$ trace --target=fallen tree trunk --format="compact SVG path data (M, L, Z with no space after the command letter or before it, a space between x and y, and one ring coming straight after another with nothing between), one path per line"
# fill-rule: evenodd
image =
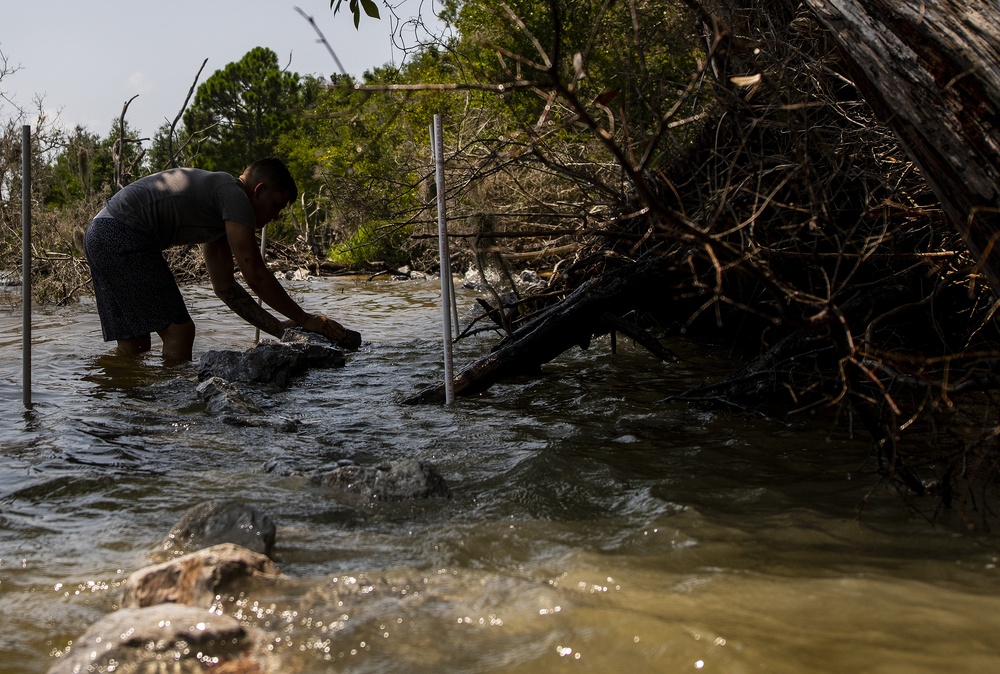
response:
M489 354L465 367L453 378L455 395L469 395L483 391L502 379L521 374L537 372L538 368L574 346L587 348L592 337L620 328L619 318L634 310L643 308L654 298L663 281L666 265L665 259L653 254L636 263L585 281L560 302L549 307L531 322L515 331ZM405 400L406 404L445 402L444 383L423 390ZM609 313L614 319L604 318Z
M1000 252L996 251L1000 232L1000 9L995 1L975 0L806 0L806 4L832 34L846 58L848 73L878 117L892 129L937 196L987 278L995 295L1000 295Z

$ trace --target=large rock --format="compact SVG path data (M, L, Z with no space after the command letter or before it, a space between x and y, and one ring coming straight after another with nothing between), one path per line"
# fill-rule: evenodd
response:
M268 647L270 639L260 630L244 626L233 617L216 614L205 609L173 604L149 608L123 609L110 614L92 625L49 670L49 674L75 674L83 672L117 672L121 674L135 674L147 672L176 672L180 674L197 674L213 672L276 673L280 671L275 655Z
M130 575L125 583L122 606L128 608L139 608L164 603L176 603L207 608L213 604L217 595L231 590L239 585L246 585L256 581L272 581L284 576L268 557L229 543L214 546L159 564L142 569Z
M308 341L279 342L265 341L246 351L212 350L202 355L199 363L198 380L204 381L216 375L226 381L268 385L281 389L287 388L292 378L314 368L335 368L345 366L344 352L330 346Z
M213 500L201 504L189 510L174 526L163 541L162 551L173 554L182 554L225 543L231 543L256 553L271 556L276 536L276 528L270 517L245 504L230 500Z

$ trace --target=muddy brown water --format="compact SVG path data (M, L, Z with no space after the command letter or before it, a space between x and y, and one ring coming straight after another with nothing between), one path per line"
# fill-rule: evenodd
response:
M700 411L664 399L731 366L723 355L683 340L671 345L684 360L663 365L621 339L614 355L606 339L562 355L541 376L510 381L453 406L403 406L400 401L442 375L437 283L316 279L286 284L306 307L324 311L364 334L365 344L340 370L310 372L291 390L265 398L271 412L300 420L296 434L218 424L189 393L195 367L163 368L155 355L136 361L109 356L91 305L35 309L32 411L21 407L20 314L0 315L0 673L44 672L89 625L116 608L122 584L131 572L148 564L158 543L187 508L210 498L240 498L272 516L279 527L275 561L292 582L239 595L217 607L269 632L288 672L929 672L1000 672L1000 546L995 536L966 534L948 520L933 526L909 513L894 494L877 490L863 459L868 445L809 419L774 421ZM435 462L453 489L451 500L358 509L299 481L263 473L264 462L277 456L319 465L344 458L365 464L410 456ZM199 330L195 350L250 347L254 331L224 311L205 288L184 289ZM493 340L485 338L456 346L456 369L487 350ZM475 295L464 290L460 304L471 307ZM857 505L869 496L859 523Z

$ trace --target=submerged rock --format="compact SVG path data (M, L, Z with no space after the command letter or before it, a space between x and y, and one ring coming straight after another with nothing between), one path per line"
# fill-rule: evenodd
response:
M394 462L386 462L374 467L351 465L338 466L330 470L313 472L309 477L311 482L364 501L396 501L434 497L449 498L450 491L444 479L432 464L414 459Z
M294 377L315 368L324 369L337 368L345 366L344 352L323 335L294 328L285 331L280 342L265 341L246 351L212 350L202 355L199 362L197 394L207 405L209 411L224 423L237 426L271 428L291 433L298 429L298 422L294 419L266 414L263 408L252 397L254 388L286 389ZM348 336L340 343L356 349L361 343L360 333L348 330Z
M266 414L260 405L251 398L248 393L241 390L239 385L217 376L212 376L198 384L196 389L198 396L207 403L208 409L224 423L237 426L273 428L287 432L295 432L298 428L298 422L293 419Z
M276 528L270 517L245 504L230 500L213 500L201 504L189 510L168 533L162 544L162 550L169 553L182 554L224 543L231 543L256 553L271 556L275 542Z
M435 466L428 462L413 460L386 462L373 467L357 465L348 459L335 464L306 470L295 459L272 459L265 466L266 472L288 476L303 476L313 483L319 485L353 501L366 502L393 502L416 499L439 498L450 498L450 491L448 485Z
M216 614L205 609L175 604L148 608L122 609L106 616L91 626L49 670L49 674L75 674L81 672L181 672L188 674L215 672L249 672L263 674L280 671L275 657L268 647L270 639L261 630L244 626L233 617Z
M225 543L200 550L184 556L139 570L129 576L125 583L122 606L128 608L136 608L166 603L186 604L192 606L210 607L218 594L228 590L237 584L247 584L257 580L275 580L283 576L277 566L267 557L230 543Z
M239 390L238 386L218 376L212 376L199 383L196 390L200 398L206 402L209 410L213 414L219 416L231 414L236 415L258 415L263 414L263 409L245 393Z
M318 467L308 467L302 460L289 457L277 457L268 460L265 464L264 471L270 474L281 476L307 476L313 473L331 470L339 467L356 465L355 462L349 459L342 459L335 462Z

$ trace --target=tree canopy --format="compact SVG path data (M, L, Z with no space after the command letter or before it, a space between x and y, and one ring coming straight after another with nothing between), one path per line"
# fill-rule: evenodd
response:
M229 64L209 77L198 89L191 107L183 115L184 126L194 142L190 163L202 168L237 173L256 158L273 154L282 134L291 132L296 126L307 103L308 89L296 73L283 71L279 65L277 55L269 49L259 47L253 49L236 62Z

